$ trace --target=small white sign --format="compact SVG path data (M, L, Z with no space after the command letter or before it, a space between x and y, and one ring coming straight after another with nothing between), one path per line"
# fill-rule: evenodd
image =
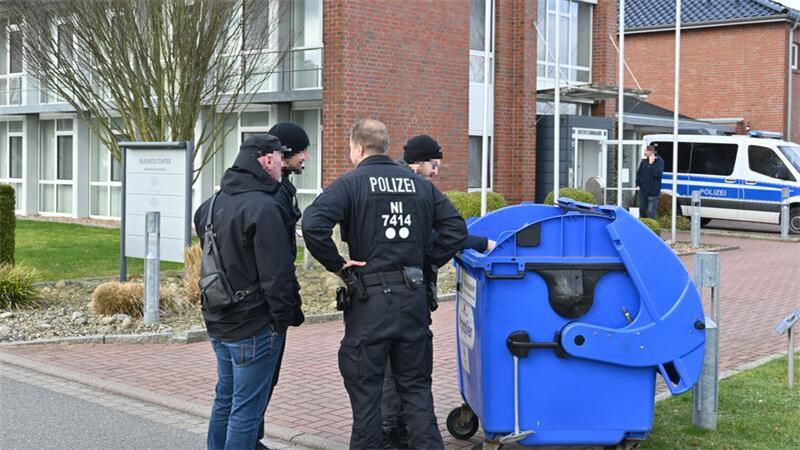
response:
M625 183L629 183L630 181L630 172L628 168L623 168L621 174L622 182Z
M186 238L186 219L185 207L187 198L192 192L187 192L186 179L186 149L141 149L130 147L126 149L125 168L125 256L145 258L145 229L146 213L152 211L160 211L160 259L166 261L183 262L183 255Z
M473 308L476 307L476 300L477 284L476 280L464 271L461 271L460 289L458 293L461 299L465 301L470 304Z
M474 348L475 338L475 325L473 309L470 305L464 302L460 302L459 305L458 324L460 343L470 349Z

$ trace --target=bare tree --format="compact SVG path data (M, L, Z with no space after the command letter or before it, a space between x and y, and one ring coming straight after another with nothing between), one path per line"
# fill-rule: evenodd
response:
M4 2L12 23L17 23L24 37L24 58L28 71L38 79L42 88L70 104L118 160L121 155L116 143L121 139L152 141L195 140L195 152L202 152L200 168L210 161L218 146L210 144L231 130L224 130L218 115L236 112L278 67L289 45L286 38L280 47L278 36L279 0L9 0ZM195 127L202 110L207 112L199 137L195 135Z

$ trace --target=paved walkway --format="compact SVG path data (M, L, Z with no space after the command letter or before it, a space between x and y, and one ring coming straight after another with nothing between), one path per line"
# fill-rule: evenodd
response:
M774 335L773 325L800 303L800 244L712 237L704 237L704 241L740 246L741 250L722 252L722 265L720 361L722 370L730 369L785 349L785 339ZM206 407L211 404L215 379L213 354L207 342L187 345L174 344L132 345L57 345L29 347L3 347L0 351L58 368L80 373ZM267 422L345 444L349 439L351 417L349 403L337 369L336 354L343 327L339 321L290 329L283 371L267 415ZM456 382L455 325L455 304L444 303L433 316L435 339L434 395L439 420L448 448L463 448L472 444L454 440L445 430L445 418L448 412L462 403ZM692 260L690 256L682 258L691 272Z

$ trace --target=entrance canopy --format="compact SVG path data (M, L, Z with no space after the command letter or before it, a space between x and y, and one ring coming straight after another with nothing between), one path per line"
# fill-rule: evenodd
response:
M592 103L603 100L613 99L617 98L619 90L617 86L598 84L586 84L574 86L565 86L560 89L561 101L583 103ZM628 98L642 101L646 99L651 92L650 90L627 88L624 91L624 95ZM537 90L537 100L550 101L554 99L555 92L555 88Z

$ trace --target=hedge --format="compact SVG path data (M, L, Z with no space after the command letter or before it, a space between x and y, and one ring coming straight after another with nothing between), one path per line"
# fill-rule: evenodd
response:
M12 186L5 184L0 184L0 264L6 263L14 265L15 233L16 220L15 213L15 191Z
M481 209L481 192L472 192L470 193L458 191L449 191L444 193L455 207L464 219L472 217L480 217ZM506 206L506 200L502 195L494 192L487 192L487 213Z
M595 204L598 202L591 193L585 190L576 188L563 188L559 190L559 196L570 198L576 201L591 204ZM543 204L550 205L554 205L553 192L551 191L546 197Z

